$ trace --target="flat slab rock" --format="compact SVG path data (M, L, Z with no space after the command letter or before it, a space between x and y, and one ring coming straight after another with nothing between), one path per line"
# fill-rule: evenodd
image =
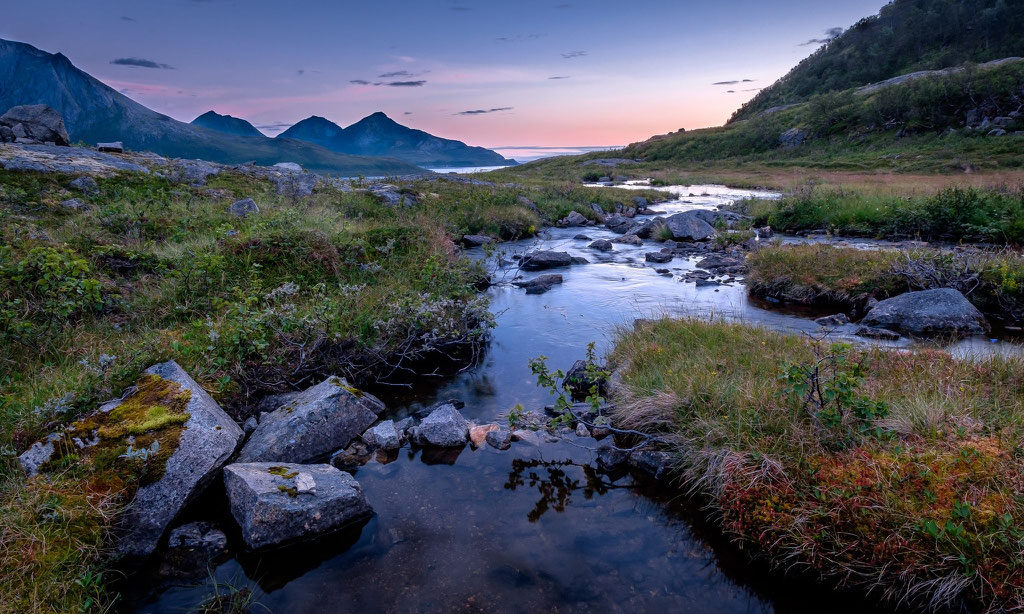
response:
M374 396L350 387L343 379L332 376L296 396L291 400L263 417L240 453L237 461L243 463L263 461L294 462L302 463L322 458L335 451L346 447L375 423L385 408L384 404Z
M958 291L950 288L928 290L906 293L881 301L875 305L861 321L861 325L872 328L884 328L904 333L922 336L948 334L982 334L991 329L981 312Z
M152 553L168 527L186 505L202 492L217 476L220 469L241 443L243 432L237 425L202 388L176 363L172 361L152 366L144 372L175 382L192 393L186 411L189 415L181 435L178 447L168 460L164 476L159 480L141 487L122 518L127 533L120 538L118 549L122 554L143 557Z
M521 262L521 268L524 270L541 270L560 267L569 266L574 263L572 256L566 252L549 251L538 251L524 256Z
M358 483L351 475L327 464L304 465L300 464L263 462L259 463L235 463L224 468L224 480L232 515L240 526L243 539L250 548L259 549L307 539L348 526L371 516L373 512Z

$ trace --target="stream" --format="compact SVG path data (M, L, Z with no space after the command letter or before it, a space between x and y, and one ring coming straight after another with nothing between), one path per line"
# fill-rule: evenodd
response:
M461 452L402 449L396 457L376 458L354 472L376 514L366 525L302 545L264 554L245 554L221 497L211 494L197 519L217 520L229 534L234 554L189 578L143 574L129 582L120 612L178 613L191 611L218 586L249 588L255 601L273 612L629 612L646 611L729 612L884 612L852 596L825 590L752 563L712 527L693 501L627 475L615 478L594 471L594 440L571 438L539 447L518 441L507 451L464 448ZM514 262L497 268L494 278L505 281L488 290L498 326L478 366L456 377L380 393L396 419L445 398L464 400L463 415L477 423L500 422L515 403L535 410L552 401L547 392L536 386L527 361L544 354L551 368L568 369L594 341L600 354L610 349L616 328L642 317L689 314L730 318L789 332L820 333L807 313L750 299L741 283L702 287L680 279L695 263L679 257L667 264L645 263L644 254L661 247L651 241L642 246L616 244L610 253L586 248L591 240L618 236L602 227L548 229L539 240L501 244L505 254L548 248L585 257L592 263L549 271L562 274L565 282L537 296L509 284L516 273ZM676 199L653 207L669 214L692 208L712 208L747 196L771 198L774 194L701 185L662 188ZM962 340L948 347L954 354L987 351L1002 344L979 338ZM468 250L470 257L485 258L482 249ZM582 231L590 240L574 239Z

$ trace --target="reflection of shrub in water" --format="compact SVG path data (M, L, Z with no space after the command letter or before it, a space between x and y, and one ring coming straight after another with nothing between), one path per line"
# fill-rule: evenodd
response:
M536 487L541 494L541 498L527 515L529 522L535 522L550 509L559 512L564 512L569 503L573 492L581 490L585 499L591 499L594 494L603 495L617 486L603 481L592 466L568 461L550 461L515 459L505 488L509 490L515 490L520 486ZM584 479L583 485L578 479L570 478L566 471L566 467L575 467L582 471ZM538 471L532 470L541 466L547 470L547 479L542 479Z

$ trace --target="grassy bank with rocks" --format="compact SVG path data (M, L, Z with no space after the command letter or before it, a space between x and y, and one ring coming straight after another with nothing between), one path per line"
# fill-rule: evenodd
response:
M747 260L749 270L747 281L749 291L756 295L809 306L830 307L845 311L860 311L870 298L881 300L904 292L949 287L960 291L983 312L1013 324L1024 319L1024 256L1010 249L988 250L967 248L950 251L927 248L901 249L862 249L819 244L766 246L749 254Z
M781 567L796 569L923 608L965 603L982 612L1015 611L1024 605L1024 437L1024 361L996 356L962 362L938 351L896 352L824 344L740 324L697 320L663 320L643 323L619 336L612 357L620 366L623 386L617 389L615 425L656 435L660 447L672 453L682 478L680 487L703 495L728 535Z

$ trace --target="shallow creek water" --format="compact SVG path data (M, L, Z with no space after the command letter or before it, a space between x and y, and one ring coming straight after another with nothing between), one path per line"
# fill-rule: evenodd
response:
M688 500L627 476L613 478L593 471L595 441L576 439L537 447L519 441L508 451L466 448L457 454L403 449L396 457L373 460L354 473L376 513L366 525L308 544L260 555L238 554L190 579L155 582L145 576L132 581L120 609L127 612L176 613L192 610L217 584L251 588L255 600L273 612L635 612L639 611L738 612L872 612L873 606L765 571L725 542ZM444 398L464 400L464 416L479 423L499 421L515 403L537 410L551 400L535 383L528 367L529 358L546 355L552 368L568 368L592 340L602 352L608 349L615 329L643 316L692 314L715 315L793 332L819 332L809 317L749 299L742 284L697 288L679 277L695 265L684 258L656 266L644 261L645 252L659 249L653 242L640 247L617 244L611 253L587 249L590 241L572 238L581 232L593 239L616 236L602 227L549 229L542 239L502 245L506 252L550 248L586 257L591 263L558 270L565 282L542 295L530 295L508 284L515 274L513 263L497 270L495 277L504 281L489 290L497 324L485 355L474 369L452 378L379 394L398 417ZM714 207L741 197L774 195L710 186L678 186L667 190L679 199L654 207L669 214L694 207ZM223 500L214 493L194 518L220 520L230 528ZM958 342L951 351L965 352L994 345L983 338ZM655 272L655 268L669 268L670 276Z

